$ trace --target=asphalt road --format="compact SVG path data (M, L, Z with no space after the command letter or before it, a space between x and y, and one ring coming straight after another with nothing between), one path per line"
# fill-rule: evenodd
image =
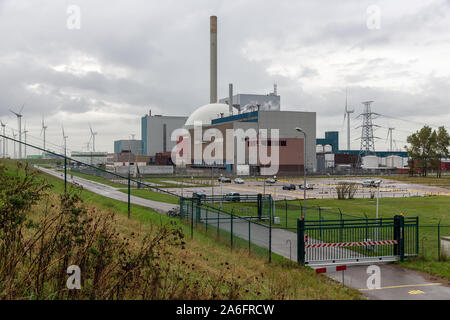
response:
M344 285L360 290L364 295L370 299L381 300L450 300L450 287L446 286L438 281L429 280L420 273L394 264L379 264L376 266L380 267L380 284L379 289L369 289L367 283L370 276L367 265L360 265L350 266L344 273ZM327 273L327 275L336 280L342 283L342 272Z
M121 192L116 188L96 182L78 177L74 176L73 175L72 179L69 173L67 176L67 181L70 183L75 183L81 185L85 189L103 196L111 198L120 201L124 202L128 202L128 194ZM130 203L152 208L159 213L165 213L171 209L177 207L176 205L160 202L149 200L134 196L130 196ZM63 173L54 170L48 169L41 167L35 167L40 170L61 179L65 179Z
M392 264L377 264L380 268L380 289L368 289L367 281L370 276L367 272L368 265L359 265L349 266L344 273L344 280L341 272L327 273L328 276L340 282L344 281L344 285L360 290L368 299L385 300L450 300L450 288L439 282L426 279L421 273ZM297 236L295 232L280 229L272 228L272 251L293 261L297 261ZM69 174L68 182L80 184L86 189L95 193L120 201L127 202L127 194L120 192L116 188L74 176L72 179ZM250 242L266 249L269 245L269 227L251 223ZM131 196L131 203L153 208L157 212L164 213L177 206L170 204L148 200L137 197ZM234 220L233 227L233 234L240 238L249 241L248 221L240 220ZM230 219L226 219L219 222L220 230L231 231ZM63 179L63 175L59 172L45 168L37 167L41 170L56 177ZM210 211L208 215L209 220L208 224L212 227L217 227L217 221ZM203 220L206 216L206 211L202 209L201 213ZM230 216L218 215L222 218L227 218Z
M247 180L244 184L222 183L215 181L214 194L219 195L233 192L237 192L243 194L251 194L260 193L271 194L275 200L284 200L303 199L304 193L298 186L304 180L287 180L281 179L275 184L265 184L261 181ZM306 192L306 199L337 199L336 186L337 183L343 181L351 181L358 184L358 188L354 197L357 198L370 198L372 193L376 191L376 188L361 187L363 179L320 179L308 178L308 184L313 184L313 189ZM432 194L437 195L450 195L449 190L431 186L425 186L388 180L383 180L380 189L380 198L400 198L418 196L424 196ZM186 188L172 188L166 189L172 192L181 195L181 191L186 196L190 196L192 192L198 189L203 189L207 195L212 194L212 187L197 187L193 186ZM284 183L293 183L297 186L296 190L282 190Z

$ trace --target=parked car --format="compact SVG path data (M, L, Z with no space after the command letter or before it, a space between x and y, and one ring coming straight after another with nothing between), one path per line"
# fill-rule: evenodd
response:
M227 193L224 198L227 201L236 201L236 202L240 201L240 194L238 193Z
M363 180L362 186L365 187L377 187L381 182L381 180L365 180L364 182Z
M265 181L265 183L271 184L275 184L276 183L276 179L272 178L267 178Z
M300 184L299 187L299 189L303 190L304 189L309 190L313 190L313 185L309 184L306 184L306 188L305 189L304 184Z
M199 189L199 190L194 191L192 195L193 198L198 198L202 199L206 198L206 193L202 190Z
M284 185L283 185L282 189L285 190L296 190L296 186L293 184L286 184Z
M218 178L218 181L222 183L231 183L231 179L223 176L222 176Z
M244 184L245 181L241 178L235 178L234 181L234 183L239 184Z

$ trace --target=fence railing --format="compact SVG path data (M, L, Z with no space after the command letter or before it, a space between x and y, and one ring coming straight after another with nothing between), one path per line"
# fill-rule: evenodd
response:
M298 262L304 264L327 263L335 263L339 261L355 262L366 261L386 261L403 260L405 256L417 256L418 252L417 230L418 218L406 218L402 216L395 216L394 218L366 219L312 220L298 219L297 233L298 237Z
M267 256L269 262L271 262L272 252L272 231L271 218L268 219L269 224L260 223L255 217L242 217L231 212L224 211L213 206L210 203L201 201L197 198L180 198L180 219L190 225L192 238L194 235L194 227L197 230L202 230L207 234L228 245L231 250L239 249L244 250L248 250L248 254L256 254L260 256Z

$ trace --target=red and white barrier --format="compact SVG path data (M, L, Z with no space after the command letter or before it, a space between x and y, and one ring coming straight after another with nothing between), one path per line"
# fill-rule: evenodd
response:
M316 268L315 270L316 274L326 273L328 272L332 272L345 271L346 269L346 265L337 265L339 266L334 266L326 267Z
M345 247L366 246L385 245L389 245L396 244L399 242L396 240L386 240L384 241L371 241L357 242L335 243L325 243L307 244L306 243L305 248L320 248L339 247Z

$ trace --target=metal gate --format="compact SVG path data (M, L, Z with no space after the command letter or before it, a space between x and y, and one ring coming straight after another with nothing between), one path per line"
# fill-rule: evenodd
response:
M350 264L379 262L384 261L402 261L408 256L417 256L419 248L418 235L418 217L406 218L402 215L397 215L392 218L366 219L350 219L310 221L298 218L297 225L298 242L297 251L298 262L307 265L321 265L341 263Z

